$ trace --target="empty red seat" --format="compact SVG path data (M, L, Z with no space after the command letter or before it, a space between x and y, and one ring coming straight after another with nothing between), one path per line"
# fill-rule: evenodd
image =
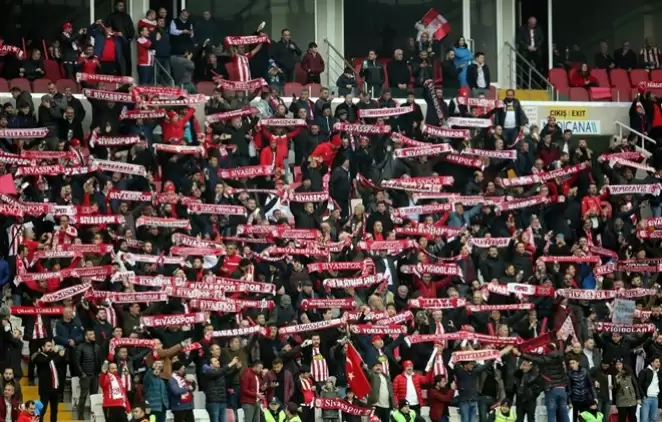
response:
M44 60L44 67L45 77L51 80L57 80L63 78L63 74L61 70L60 64L54 60Z
M569 100L572 101L589 101L589 97L588 93L586 89L582 87L571 87L569 91Z
M612 87L621 88L628 88L628 89L632 86L626 70L622 69L612 69L610 72L610 79Z
M495 86L491 85L490 85L488 94L488 98L491 99L497 99L497 89Z
M37 79L32 82L32 92L37 93L48 93L48 86L51 82L51 80L47 79Z
M216 88L216 84L214 82L210 81L201 81L196 84L196 88L198 92L199 93L204 94L210 96L212 95L215 88Z
M9 83L9 88L17 87L21 89L23 91L31 92L31 85L29 80L24 78L14 78L16 79L12 79Z
M60 79L55 82L57 88L59 92L65 92L66 89L70 89L72 93L79 93L80 91L78 84L73 80L71 79Z
M612 87L612 101L617 102L630 102L631 100L631 89L625 89Z
M3 78L0 78L0 92L4 93L9 92L9 85L7 80Z
M601 69L595 68L591 70L591 74L597 81L599 86L602 87L609 87L611 86L607 72L605 69Z
M282 94L286 97L289 97L293 95L300 96L302 89L302 85L295 82L293 83L289 82L291 83L286 83L284 87L284 94Z
M648 72L644 69L632 69L629 73L630 78L631 86L636 87L642 82L648 82L649 80Z
M567 89L569 86L568 75L564 69L552 68L554 69L550 69L548 76L549 80L556 89Z
M295 66L295 82L302 84L306 84L308 80L308 76L301 66L298 62Z
M652 69L650 73L650 80L656 82L662 82L662 69Z
M589 97L591 101L612 101L612 93L610 87L592 87L588 89Z
M319 84L312 83L310 84L305 85L305 88L308 88L310 93L310 97L319 97L320 95L322 86Z

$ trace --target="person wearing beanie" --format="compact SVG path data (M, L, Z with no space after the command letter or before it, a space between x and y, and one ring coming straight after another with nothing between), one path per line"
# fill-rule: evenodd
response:
M193 393L196 388L195 383L186 379L186 368L182 362L178 361L172 364L173 372L168 384L170 407L176 422L193 422Z
M338 89L338 94L342 96L352 95L357 87L357 84L354 70L350 67L346 67L343 72L338 78L336 82L336 85Z
M499 406L495 408L494 418L494 422L515 422L517 419L515 407L511 407L511 402L508 400L503 400Z
M399 345L399 341L391 341L388 346L384 346L383 336L375 335L371 337L365 336L360 336L360 343L362 350L365 354L365 361L370 366L376 362L380 363L382 366L382 372L388 377L400 368L395 359L393 352L394 348ZM370 344L366 343L370 338Z
M391 422L414 422L416 419L416 412L410 408L409 402L405 399L398 400L398 407L391 412L390 419Z
M268 406L263 411L265 422L280 422L286 420L286 414L285 410L281 408L281 402L277 397L273 397L269 402Z
M423 398L421 385L424 383L424 377L414 372L414 365L412 361L408 360L402 363L403 372L395 377L393 384L393 389L395 397L399 401L406 399L411 409L416 412L420 413L420 409L423 403Z
M599 411L596 403L592 403L589 408L583 411L579 414L581 421L586 422L603 422L604 414ZM630 419L631 421L636 420L636 415L634 419ZM619 414L619 420L622 420L620 416ZM656 416L653 420L657 420ZM643 422L644 420L642 417L641 421Z

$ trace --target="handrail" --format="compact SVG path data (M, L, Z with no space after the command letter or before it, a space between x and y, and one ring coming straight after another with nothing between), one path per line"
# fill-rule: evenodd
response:
M326 43L329 48L329 50L334 52L344 63L345 67L351 69L354 74L357 81L360 77L359 71L358 73L352 64L341 54L339 50L335 48L331 42L326 38L324 38L324 42ZM366 89L365 80L364 85L359 91L365 91ZM331 81L329 78L328 85L331 85ZM331 55L329 53L329 59L331 59ZM328 71L326 75L329 75ZM329 70L330 72L330 65Z
M511 49L522 62L524 62L529 68L531 70L543 81L546 83L553 96L555 90L552 84L535 66L535 65L528 60L519 52L517 50L509 41L505 41L505 45Z
M154 73L155 78L154 83L155 81L155 85L159 79L158 76L159 76L159 72L163 72L167 77L170 81L170 86L175 86L175 81L173 77L172 76L158 60L155 60L155 75Z
M648 136L641 133L637 131L625 124L619 121L615 121L615 125L619 126L621 139L623 138L622 133L623 129L625 129L641 138L642 140L642 144L641 148L645 150L644 143L644 141L648 141L656 145L657 143L656 141Z

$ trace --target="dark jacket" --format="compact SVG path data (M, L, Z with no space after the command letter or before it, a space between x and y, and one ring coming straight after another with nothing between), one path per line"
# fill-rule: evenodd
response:
M365 60L362 65L360 73L360 76L364 78L366 84L380 86L384 83L385 79L384 70L382 65L379 61L375 60Z
M518 128L523 125L525 125L528 121L524 113L519 100L514 98L511 103L504 103L504 107L499 109L495 114L495 124L503 126L506 118L506 111L514 111L517 125L516 127Z
M569 399L575 403L580 403L591 402L597 397L590 377L586 369L580 367L577 371L573 370L568 371L568 385Z
M368 403L369 407L375 406L379 399L380 390L381 382L381 378L384 374L377 375L371 371L368 371L368 378L371 385L371 389L368 398ZM386 376L387 380L386 384L388 387L388 393L390 400L390 409L396 408L397 404L393 391L392 383Z
M402 60L393 60L387 64L388 82L388 86L392 88L397 88L398 84L403 84L408 85L410 81L411 77L411 71L406 61Z
M101 367L101 362L103 359L100 346L94 343L83 342L76 347L75 362L74 364L79 374L90 376L96 376L100 373Z
M543 380L543 387L545 391L547 391L557 387L565 387L568 383L568 379L564 363L565 356L562 351L557 350L547 355L540 356L536 355L522 354L522 357L531 361L539 365L541 376Z
M110 27L116 32L121 32L124 38L129 41L133 40L135 36L135 27L131 17L128 13L124 12L115 11L108 16L105 21L105 25Z
M282 40L272 44L271 55L281 69L288 73L294 70L295 66L298 61L299 56L301 56L302 52L296 44L292 41L286 41Z
M531 44L530 30L526 24L518 29L516 41L517 43L517 48L521 53L525 54L525 56L529 54L528 48ZM533 28L534 32L534 44L537 49L534 54L542 55L542 50L541 50L544 39L544 35L542 29L537 26Z
M467 68L467 83L470 88L480 88L477 86L478 72L478 64L474 63ZM482 67L486 85L486 89L490 87L490 73L489 68L486 63Z
M455 65L454 60L444 60L442 64L442 69L443 79L442 84L444 89L456 90L460 88L459 69Z
M536 400L543 388L543 381L538 369L535 365L527 372L518 369L515 373L515 380L517 398L518 402L524 403L529 400Z
M236 371L235 367L231 368L225 365L223 367L217 368L206 367L203 371L203 376L205 379L205 390L206 402L211 403L227 403L227 396L226 377L231 375Z
M479 395L478 386L478 382L480 374L488 369L488 365L476 365L474 369L470 371L466 370L464 366L460 364L456 364L454 367L454 373L456 377L456 382L458 393L457 398L459 402L476 401Z
M644 398L648 397L648 389L651 384L653 380L654 374L653 370L650 365L643 370L639 374L639 386L641 390L641 394ZM658 377L658 383L660 383L660 375L658 369L657 373ZM658 391L662 391L662 384L658 390Z

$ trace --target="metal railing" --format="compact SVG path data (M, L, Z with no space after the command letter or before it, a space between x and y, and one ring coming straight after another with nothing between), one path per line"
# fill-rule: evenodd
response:
M333 45L329 40L325 38L324 41L327 47L327 69L326 74L327 84L326 86L331 88L336 86L336 82L343 72L345 68L351 68L357 81L357 87L360 91L365 89L365 85L362 87L358 87L358 83L360 76L356 71L353 66Z
M154 81L157 85L159 80L164 78L169 81L168 86L175 86L175 81L172 76L158 60L155 60L154 70L155 74L154 77Z
M507 54L504 55L510 67L509 71L506 75L510 75L508 88L544 90L548 92L550 100L559 100L555 95L554 88L550 81L537 69L535 65L528 60L520 53L509 42L505 42L505 49ZM515 78L513 81L513 74Z
M615 121L615 124L618 126L620 139L623 139L624 131L625 130L631 134L635 135L641 139L641 146L637 148L645 155L650 156L651 154L646 150L645 145L646 140L654 145L658 144L655 140L644 134L637 131L625 124L619 121Z

